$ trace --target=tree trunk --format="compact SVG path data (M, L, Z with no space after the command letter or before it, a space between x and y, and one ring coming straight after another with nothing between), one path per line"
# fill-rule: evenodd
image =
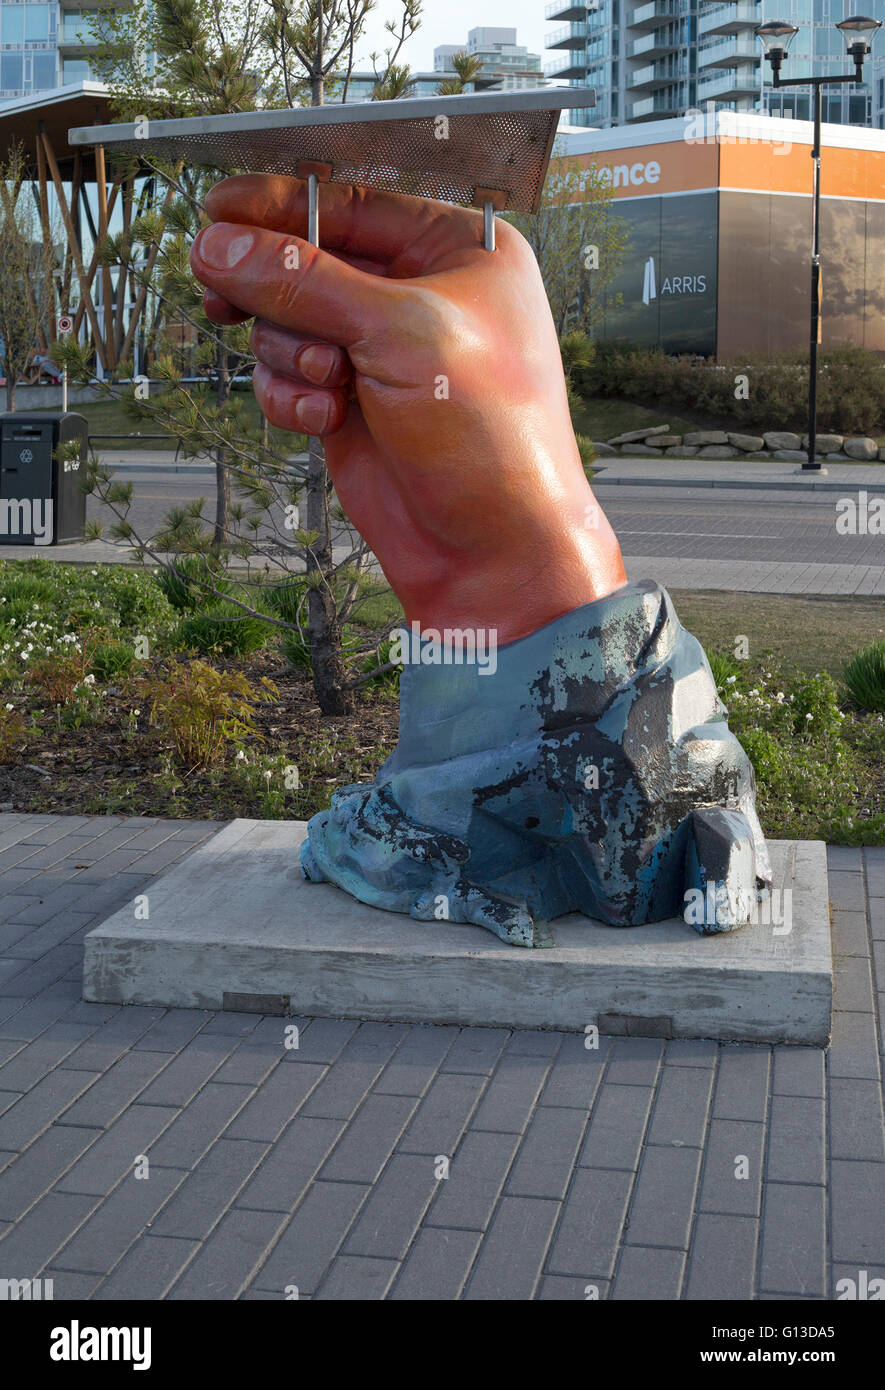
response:
M322 575L321 581L310 587L308 595L308 635L312 666L314 691L323 714L347 714L353 711L352 693L344 689L345 671L341 641L342 634L334 595L331 591L329 580L333 562L329 504L331 483L326 470L322 445L317 439L310 442L306 496L306 529L317 536L307 553L307 573Z
M15 412L16 373L12 372L7 369L6 387L7 405L7 412Z
M216 546L224 546L229 542L231 519L230 511L231 505L230 478L225 456L225 450L219 447L215 450L216 472L216 512L213 542ZM225 403L229 395L230 387L227 351L223 343L219 343L217 354L217 404L220 409Z

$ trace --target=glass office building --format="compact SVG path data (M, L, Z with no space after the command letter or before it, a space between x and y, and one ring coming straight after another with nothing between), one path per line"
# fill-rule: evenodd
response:
M848 13L843 0L779 0L773 7L754 0L732 0L728 3L703 3L699 0L591 0L586 4L554 0L546 6L546 19L557 26L545 37L549 56L544 68L548 80L595 88L597 106L572 115L573 124L601 127L671 118L697 107L768 113L809 120L812 113L810 88L775 92L754 29L772 16L799 26L784 71L784 77L850 72L843 39L833 26ZM874 41L864 85L846 84L823 92L824 122L885 126L885 38ZM885 22L885 0L870 0L865 12Z

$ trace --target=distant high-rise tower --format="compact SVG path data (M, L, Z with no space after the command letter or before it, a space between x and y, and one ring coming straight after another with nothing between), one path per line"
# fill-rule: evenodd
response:
M834 26L844 15L834 0L779 0L774 9L755 0L730 0L726 3L706 3L701 0L590 0L586 4L555 0L546 6L546 19L559 25L546 37L546 47L561 55L545 64L547 79L596 89L596 107L570 115L572 124L608 126L672 117L714 101L717 109L766 112L808 120L812 114L810 89L774 90L754 28L773 16L799 26L784 69L784 77L850 72L843 38ZM822 92L824 122L885 126L885 38L873 39L873 50L864 85L845 84ZM873 17L885 19L885 0L871 0L867 8Z

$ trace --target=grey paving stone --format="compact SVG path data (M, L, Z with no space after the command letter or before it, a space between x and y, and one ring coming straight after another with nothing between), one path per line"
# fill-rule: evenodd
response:
M439 1073L430 1085L399 1144L399 1149L405 1153L432 1155L453 1155L486 1083L484 1075Z
M82 962L82 947L75 943L63 943L49 951L37 961L31 962L17 961L16 964L25 966L3 982L3 995L28 998L45 987L63 978L73 966L80 966Z
M67 1066L85 1070L105 1070L111 1067L162 1014L162 1009L139 1006L128 1006L121 1009L105 1023L99 1027L89 1040L80 1046L66 1061Z
M49 1125L61 1115L96 1079L96 1073L68 1071L58 1068L35 1085L9 1108L3 1116L2 1142L6 1149L24 1149Z
M672 1039L667 1041L664 1060L668 1067L672 1065L706 1067L714 1067L718 1057L718 1043L706 1040Z
M760 1262L760 1291L822 1298L825 1293L825 1195L823 1187L765 1183Z
M633 1173L600 1169L579 1169L575 1174L548 1260L546 1272L580 1277L609 1279L613 1271L633 1181Z
M592 1049L585 1045L585 1038L580 1035L566 1035L557 1054L540 1098L540 1103L546 1106L563 1106L567 1108L589 1109L593 1102L611 1049L611 1039L600 1038L598 1048Z
M38 1276L72 1234L90 1214L97 1204L97 1199L86 1195L51 1192L44 1196L31 1208L26 1217L8 1230L0 1243L0 1258L2 1258L4 1277L33 1278Z
M261 1016L251 1015L252 1027L246 1031L242 1044L247 1048L257 1048L274 1051L277 1057L282 1060L290 1056L295 1060L319 1061L324 1059L303 1056L304 1040L308 1025L312 1026L312 1022L299 1016ZM292 1046L294 1041L298 1043L297 1047ZM235 1015L241 1019L244 1015ZM354 1022L353 1028L359 1026ZM297 1039L294 1032L297 1028Z
M601 1089L594 1106L578 1162L582 1167L636 1170L654 1093L652 1088L633 1086L612 1086L606 1082Z
M447 1072L458 1072L479 1075L489 1075L494 1068L509 1038L509 1030L497 1028L466 1027L461 1029L446 1056L441 1069Z
M88 911L76 914L70 910L74 904L82 901L89 891L89 885L81 882L73 881L59 886L50 892L43 891L30 905L14 916L16 922L38 928L58 918L70 923L73 931L79 923L78 917L87 920L92 914ZM35 883L41 883L38 878ZM38 935L35 930L34 937Z
M863 911L865 906L863 877L860 872L829 871L828 876L828 885L831 907L836 911Z
M870 963L867 957L834 957L834 969L833 978L835 1011L871 1012L873 1008L873 995Z
M238 1039L244 1039L253 1033L260 1020L257 1015L235 1011L219 1011L211 1016L202 1031L207 1035L229 1035Z
M882 1092L878 1083L872 1080L832 1077L828 1086L830 1153L832 1158L885 1162L885 1134L883 1130Z
M827 1057L829 1077L849 1077L879 1080L880 1068L877 1036L874 1016L870 1013L861 1013L836 1011L833 1015L832 1042Z
M703 1141L711 1099L713 1075L712 1068L674 1066L666 1063L662 1069L648 1133L648 1142L654 1144L670 1144L700 1146Z
M43 1280L53 1279L53 1301L84 1301L89 1299L101 1280L99 1276L49 1268L44 1273Z
M345 1121L297 1116L268 1152L255 1174L237 1198L237 1205L245 1208L291 1212L345 1128Z
M111 1274L93 1293L93 1300L157 1301L164 1298L175 1279L198 1248L199 1243L181 1238L163 1237L144 1234L130 1249Z
M607 1298L610 1285L608 1280L597 1279L592 1282L579 1278L551 1275L547 1275L542 1279L537 1298L542 1301L602 1301Z
M158 1235L174 1235L203 1240L241 1191L269 1149L267 1144L247 1141L219 1139L193 1171L185 1176L175 1170L183 1180L175 1194L152 1223L152 1233Z
M253 1287L272 1291L281 1296L287 1288L294 1285L302 1295L312 1296L342 1243L369 1189L356 1184L313 1183L262 1267L253 1279Z
M404 1258L416 1230L437 1188L438 1180L435 1175L433 1162L427 1155L395 1154L371 1192L344 1246L342 1254L363 1255L400 1260Z
M318 1300L348 1300L371 1301L384 1299L400 1265L395 1261L357 1257L339 1256L334 1262L325 1280L314 1297Z
M285 1066L278 1067L257 1090L230 1126L225 1137L271 1141L275 1140L319 1083L324 1071L321 1066L304 1063L289 1067ZM224 1084L216 1088L221 1092L229 1090L238 1092L247 1089Z
M223 1036L215 1036L204 1039L199 1035L184 1046L140 1096L140 1103L178 1106L182 1107L188 1104L214 1074L230 1054L234 1041ZM133 1053L143 1049L135 1048Z
M304 1108L306 1114L319 1117L348 1119L355 1111L379 1075L386 1059L379 1056L356 1054L349 1050L353 1044L349 1043L334 1066L320 1080L319 1069L305 1063L297 1064L316 1079L316 1084L312 1083L312 1093ZM293 1064L281 1069L287 1073L296 1069Z
M875 1295L877 1301L881 1301L882 1287L874 1287L874 1280L882 1280L885 1286L885 1265L867 1266L862 1270L856 1265L836 1263L831 1268L828 1296L839 1301L872 1301Z
M281 1064L280 1048L267 1045L246 1046L234 1035L213 1034L208 1036L205 1031L199 1035L200 1039L212 1037L220 1038L226 1037L235 1049L213 1075L213 1080L217 1083L246 1084L256 1086L262 1083L274 1068Z
M482 1238L480 1232L457 1229L425 1228L419 1233L408 1254L390 1296L391 1300L435 1301L458 1300ZM339 1261L333 1265L332 1275L323 1288L321 1296L328 1296Z
M82 1158L71 1168L58 1185L59 1191L103 1196L132 1168L139 1156L144 1155L153 1142L174 1119L177 1112L171 1108L143 1107L136 1104L129 1107L96 1141Z
M477 1257L463 1296L466 1300L497 1300L518 1301L532 1298L540 1281L551 1236L561 1205L551 1200L517 1197L503 1197L499 1203L494 1219Z
M869 910L870 932L873 941L885 940L885 898L877 898L871 897L869 901Z
M689 1266L684 1295L687 1300L744 1301L753 1299L757 1240L759 1224L756 1219L742 1216L700 1213L697 1217L693 1235Z
M832 916L832 941L834 954L841 956L854 956L867 957L869 950L868 927L865 912L834 912Z
M316 1062L328 1067L337 1061L343 1049L357 1030L359 1025L352 1019L311 1019L306 1029L301 1029L297 1051L285 1052L285 1062ZM289 1022L284 1019L274 1019L275 1023Z
M687 1249L697 1186L701 1155L699 1150L690 1148L648 1147L645 1151L630 1206L626 1240L630 1245L659 1246Z
M448 1178L439 1182L437 1194L423 1223L425 1228L437 1226L482 1231L488 1225L519 1142L518 1135L468 1131L461 1143L450 1165Z
M223 1217L167 1297L176 1300L195 1300L232 1301L248 1283L254 1271L286 1220L285 1215L270 1212L242 1211L234 1209Z
M537 1107L519 1150L507 1184L507 1195L562 1199L566 1191L587 1122L586 1112L582 1110L569 1110L562 1107Z
M542 1058L552 1061L559 1049L566 1035L561 1032L546 1030L514 1029L504 1049L503 1057L521 1055Z
M4 1166L2 1181L0 1185L0 1221L16 1221L45 1193L52 1187L65 1172L88 1148L99 1137L94 1129L52 1126L21 1154L14 1154L10 1163Z
M832 1257L834 1261L856 1262L861 1268L880 1261L885 1250L885 1164L855 1161L835 1160L830 1165L831 1235Z
M823 1049L781 1046L774 1049L773 1094L824 1097L824 1068L827 1054Z
M614 1300L658 1301L679 1299L686 1254L677 1250L629 1246L624 1248L609 1297Z
M176 1053L190 1042L200 1031L211 1016L207 1011L175 1008L166 1010L146 1031L138 1035L132 1045L136 1048L144 1048L151 1051L163 1051Z
M374 1183L397 1143L417 1104L416 1098L370 1094L348 1126L347 1131L323 1166L319 1176L324 1180Z
M176 1168L193 1168L210 1146L242 1108L253 1093L253 1088L228 1085L222 1086L209 1082L164 1132L152 1149L151 1160L161 1165ZM149 1111L155 1106L138 1106ZM264 1138L260 1134L242 1137ZM155 1107L165 1113L165 1107ZM226 1137L237 1137L229 1133Z
M44 991L36 998L26 1003L22 998L0 999L0 1038L29 1040L38 1036L65 1014L79 996L79 989L64 982Z
M856 847L827 845L827 862L828 874L841 870L851 872L860 872L862 868L862 851Z
M174 1190L182 1182L183 1174L177 1171L151 1166L149 1179L138 1180L131 1174L106 1198L67 1244L56 1253L54 1263L58 1268L102 1275L107 1274L146 1228Z
M776 1096L772 1098L766 1166L766 1179L772 1182L825 1183L825 1102L819 1098Z
M75 943L81 947L87 933L96 923L91 911L66 911L54 917L44 925L31 931L16 947L17 954L35 961L44 954L66 941Z
M714 1120L711 1124L705 1147L703 1171L698 1206L701 1211L730 1215L758 1215L761 1197L763 1150L765 1130L763 1125L740 1121ZM746 1171L747 1177L737 1176Z
M491 1078L471 1121L471 1128L506 1133L523 1133L549 1070L549 1060L520 1054L509 1056L505 1053L501 1058Z
M138 1097L158 1073L170 1063L170 1054L130 1051L122 1055L118 1061L102 1074L92 1087L68 1108L56 1126L79 1125L106 1128Z
M721 1047L712 1113L715 1118L722 1119L764 1121L768 1105L768 1085L770 1053L768 1048L726 1044Z
M664 1042L655 1039L620 1037L613 1040L609 1054L605 1079L607 1084L616 1084L649 1087L655 1084L665 1048Z
M27 1091L50 1072L86 1037L93 1031L88 1025L69 1025L65 1030L57 1029L50 1035L45 1034L21 1048L14 1057L0 1066L0 1089L6 1090Z
M438 1071L458 1032L456 1027L436 1027L414 1025L408 1032L374 1086L376 1092L395 1095L418 1096L422 1095Z

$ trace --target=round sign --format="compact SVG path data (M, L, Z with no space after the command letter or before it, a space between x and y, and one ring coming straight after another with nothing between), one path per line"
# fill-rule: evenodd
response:
M73 328L73 318L69 315L61 315L57 321L57 330L59 334L66 334L71 332Z

